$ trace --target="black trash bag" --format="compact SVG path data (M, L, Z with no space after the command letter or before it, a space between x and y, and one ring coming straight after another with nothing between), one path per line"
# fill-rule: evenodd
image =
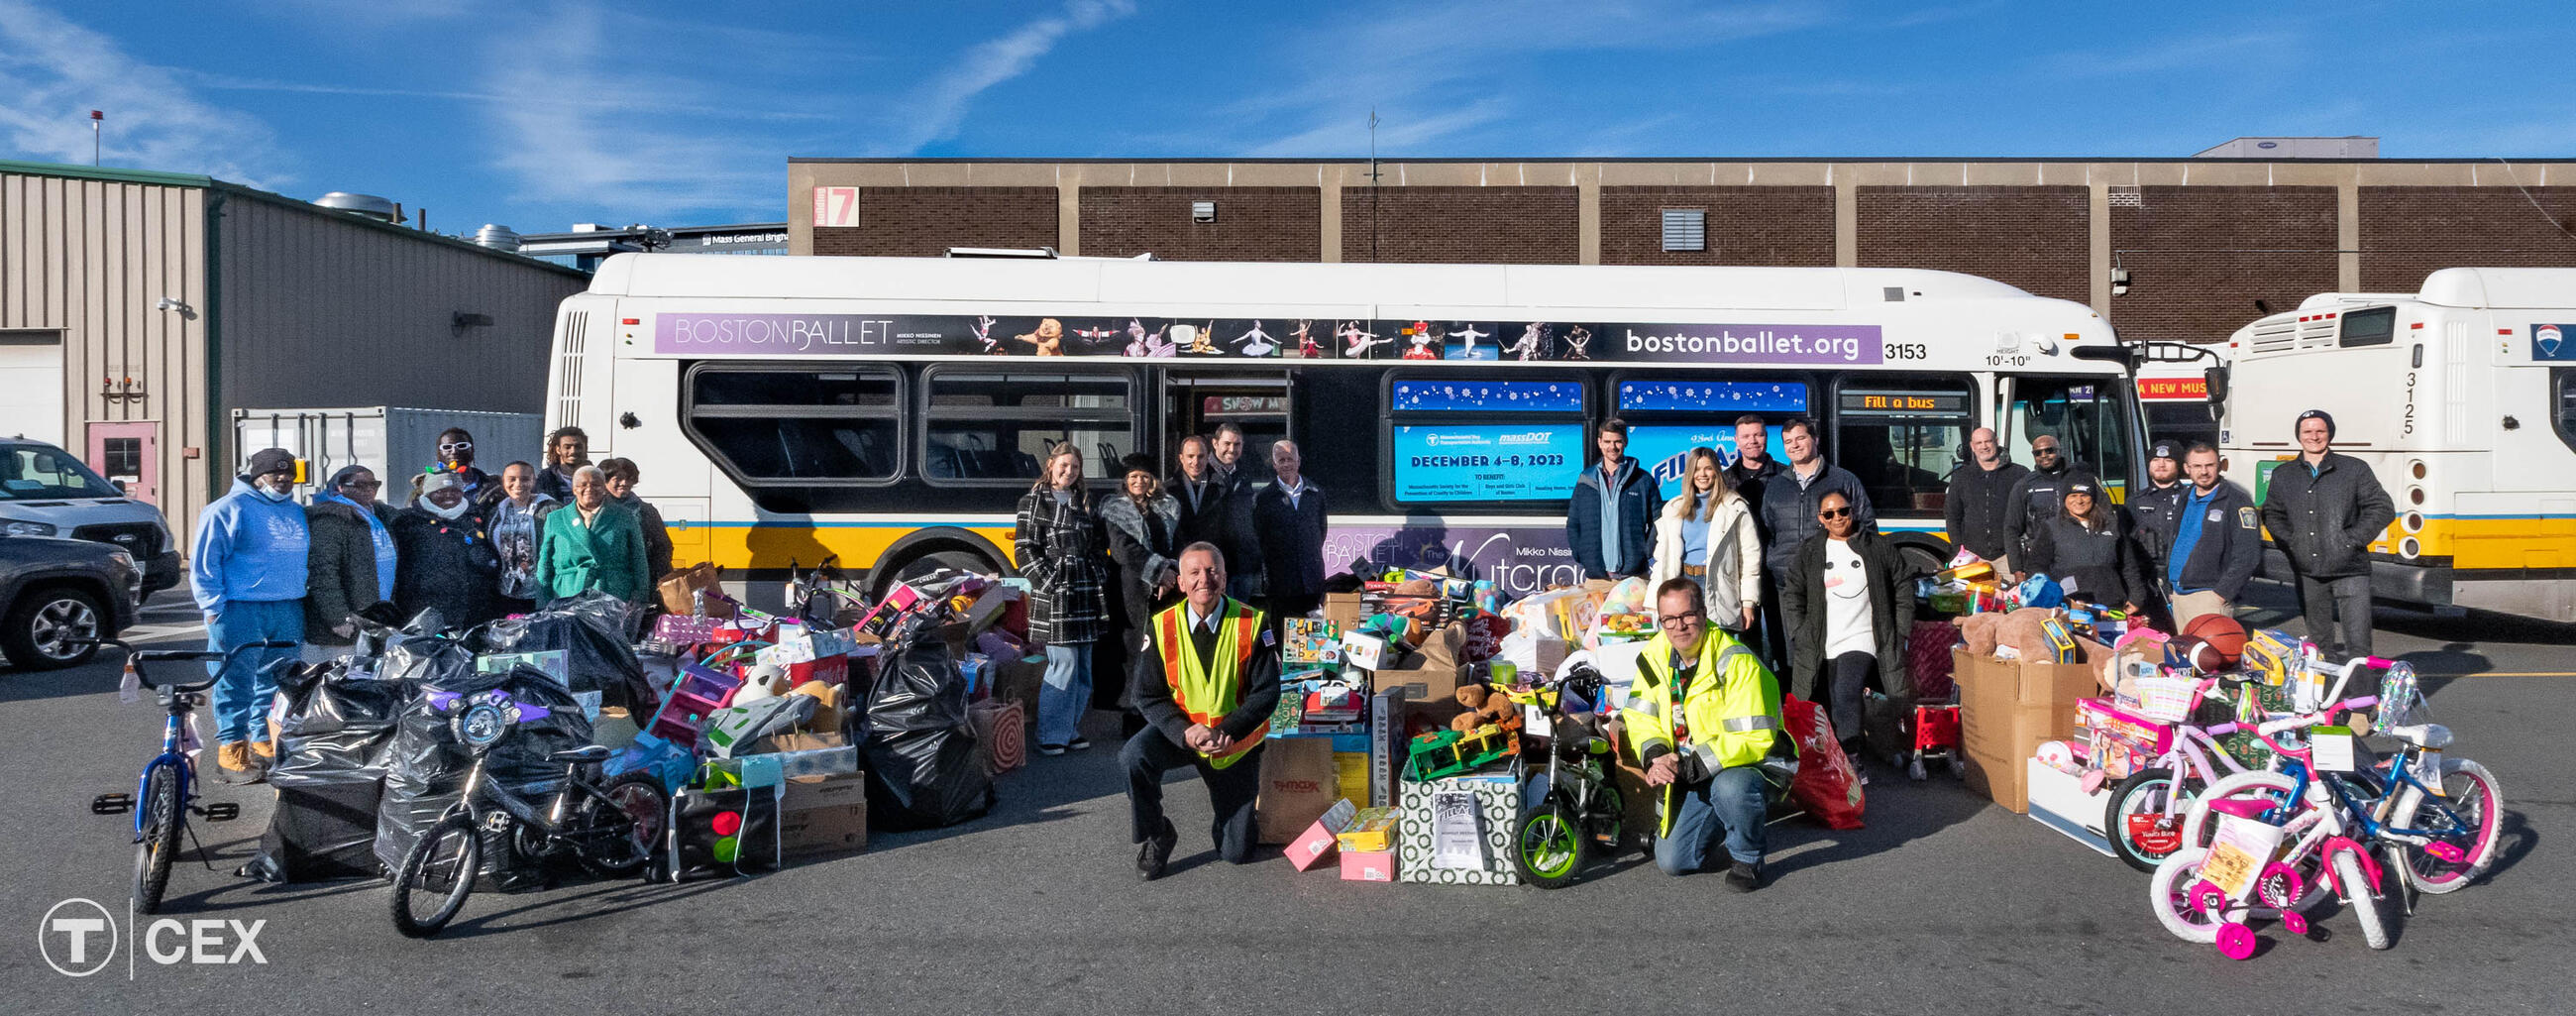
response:
M632 716L647 717L660 702L629 642L606 627L598 605L576 600L559 601L582 609L546 609L528 615L495 620L475 629L465 639L479 653L522 653L565 651L570 690L600 692L602 706L627 709ZM613 597L601 597L618 604Z
M894 829L943 827L982 816L992 805L993 796L983 748L969 719L966 681L935 632L925 625L908 625L884 650L877 679L867 695L866 771L871 823Z
M588 590L580 594L551 601L539 613L564 614L578 618L606 637L622 644L630 644L636 639L646 608L598 590Z
M376 680L369 657L347 656L280 680L289 705L279 722L279 754L267 777L278 796L254 857L240 873L251 878L288 883L374 876L378 871L372 849L383 782L406 693L400 683Z
M392 870L422 833L457 799L474 756L455 741L448 714L432 708L426 692L438 691L468 694L498 688L520 702L546 707L550 716L520 723L502 742L491 749L485 765L485 778L542 808L544 798L559 789L566 766L548 760L551 754L592 743L592 726L577 700L549 676L524 666L504 673L475 674L470 653L454 643L465 664L445 667L414 685L400 716L378 812L373 849L376 859ZM484 870L508 889L542 874L534 866L486 839Z

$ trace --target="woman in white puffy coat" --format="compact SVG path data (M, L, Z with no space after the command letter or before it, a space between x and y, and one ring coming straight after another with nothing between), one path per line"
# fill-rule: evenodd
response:
M1748 502L1736 492L1713 449L1702 446L1688 452L1685 492L1669 500L1657 518L1650 583L1653 588L1676 576L1689 576L1701 585L1712 623L1738 635L1753 630L1760 604L1760 577L1764 554Z

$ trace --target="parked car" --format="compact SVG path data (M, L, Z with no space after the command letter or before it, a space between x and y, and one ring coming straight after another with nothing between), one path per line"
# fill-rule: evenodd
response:
M15 667L33 670L55 669L84 663L96 652L95 639L114 637L135 622L142 593L142 575L132 555L117 546L90 541L44 536L0 536L0 650Z
M53 445L25 438L0 438L0 534L15 536L55 536L110 544L128 552L143 569L145 596L177 585L184 577L180 551L158 507L126 497L122 487L97 475L75 455Z

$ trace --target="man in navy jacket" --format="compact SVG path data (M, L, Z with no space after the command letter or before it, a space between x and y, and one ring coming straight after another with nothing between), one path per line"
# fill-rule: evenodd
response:
M1616 579L1647 574L1651 561L1653 519L1661 506L1658 482L1625 453L1629 428L1621 419L1605 419L1596 430L1595 441L1600 460L1578 480L1569 499L1567 535L1575 557L1586 579Z

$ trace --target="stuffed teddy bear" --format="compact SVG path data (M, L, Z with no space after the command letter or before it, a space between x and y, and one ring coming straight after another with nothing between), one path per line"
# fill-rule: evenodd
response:
M1999 644L2013 648L2017 654L2016 659L2046 661L2053 657L2054 651L2044 629L2045 624L2056 616L2056 611L2046 608L2029 607L2014 610L2005 615L1998 637Z
M1999 642L1999 637L2006 620L2005 614L1986 612L1955 617L1952 622L1961 629L1963 639L1971 656L1980 657L1992 657Z
M1456 700L1468 710L1451 721L1451 728L1463 733L1471 732L1484 725L1505 723L1516 714L1518 707L1506 696L1492 693L1487 686L1480 684L1468 684L1460 687L1455 694Z

